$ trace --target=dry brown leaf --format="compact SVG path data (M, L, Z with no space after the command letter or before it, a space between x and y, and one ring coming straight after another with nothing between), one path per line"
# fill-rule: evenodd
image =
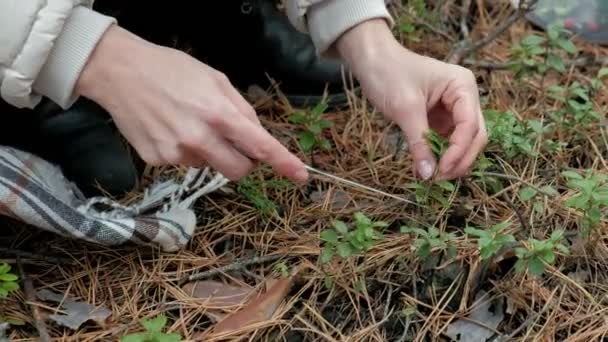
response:
M245 303L254 290L253 288L244 286L235 286L216 281L206 280L193 282L184 285L183 290L189 295L194 298L205 300L203 304L205 307L214 308L228 308L240 305Z
M494 331L504 319L504 306L502 300L496 300L494 303L485 298L485 292L481 291L477 294L475 306L467 319L460 319L455 321L449 325L446 334L453 341L484 342L494 335ZM481 323L477 325L470 320Z
M240 310L228 316L214 327L213 334L221 334L233 332L254 324L263 322L271 319L274 313L282 302L291 288L293 282L294 276L287 278L281 278L264 293L254 299L248 304Z
M36 292L36 297L41 300L61 303L64 309L65 315L59 314L52 314L48 317L59 324L74 330L79 329L81 325L87 321L91 320L104 327L107 318L111 315L111 311L102 307L96 307L84 302L79 302L69 298L63 298L65 296L45 289Z

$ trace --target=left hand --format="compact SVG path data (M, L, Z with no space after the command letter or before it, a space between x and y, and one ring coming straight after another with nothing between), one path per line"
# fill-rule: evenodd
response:
M372 20L361 24L344 34L337 42L337 47L340 53L347 61L362 87L364 93L376 107L390 119L400 126L407 138L410 150L413 156L418 176L428 180L434 173L438 163L424 137L430 127L449 140L450 145L439 163L439 179L453 179L466 175L487 143L487 133L481 109L476 81L472 72L465 68L413 53L401 45L394 37L384 20Z

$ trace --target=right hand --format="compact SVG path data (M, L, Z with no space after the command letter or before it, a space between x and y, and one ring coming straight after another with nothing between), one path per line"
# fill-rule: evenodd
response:
M298 183L306 182L307 173L303 163L274 138L261 126L255 111L233 87L225 75L180 51L147 42L119 27L115 26L110 28L101 40L90 58L75 87L78 94L89 98L101 105L111 114L119 130L148 164L157 166L178 164L199 167L206 163L229 179L235 181L250 173L258 161L268 163L279 174L285 176Z

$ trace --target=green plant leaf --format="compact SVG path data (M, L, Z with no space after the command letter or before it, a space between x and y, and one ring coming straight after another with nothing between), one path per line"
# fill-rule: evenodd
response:
M560 57L552 54L550 54L547 58L547 63L550 67L559 72L564 72L567 70L566 69L565 65Z
M605 68L601 68L598 73L597 78L600 79L604 78L604 77L608 76L608 67L603 67Z
M532 275L537 276L539 276L543 274L545 269L545 266L542 260L537 257L532 257L528 262L528 269Z
M167 319L165 315L162 314L150 320L142 320L141 323L142 325L147 331L152 332L161 332L163 328L166 324L167 323Z
M3 263L1 264L0 265L0 274L8 273L11 269L11 266L9 264Z
M537 35L530 35L521 40L522 45L531 46L539 45L545 42L546 40L545 38Z
M4 273L6 274L0 274L0 281L11 282L17 281L18 279L18 277L16 275L8 273Z
M549 249L542 252L541 256L544 261L549 264L553 264L555 260L555 255L553 251Z
M2 288L8 292L11 293L9 292L17 291L19 288L19 284L15 282L6 282L4 283L0 283L0 288Z
M176 333L170 333L168 334L164 334L160 336L156 337L158 338L158 342L180 342L181 340L182 339L180 334Z
M585 208L590 198L591 197L583 194L579 194L565 201L564 204L568 207L576 209L581 209Z
M289 116L288 121L295 124L301 124L305 123L307 118L305 114L300 112L297 112Z
M540 190L547 195L556 196L560 195L559 194L559 192L553 187L548 185L540 187Z
M343 243L339 243L337 246L338 255L342 258L346 258L352 255L352 251L351 246L350 244L346 242L341 242Z
M321 125L317 122L310 125L309 129L311 133L315 135L319 135L322 131L322 129Z
M464 230L466 234L475 236L479 237L486 236L489 234L486 231L478 229L471 227L466 227Z
M320 257L320 262L323 264L330 262L335 254L335 252L333 248L329 247L325 247L322 251Z
M455 185L448 181L438 181L436 184L443 189L449 192L452 192L456 190Z
M310 152L313 148L315 143L315 138L314 134L308 131L304 131L299 133L299 140L301 148L306 152Z
M333 226L336 231L343 235L347 234L349 229L345 223L345 222L338 220L336 220Z
M570 54L575 54L577 51L577 49L575 45L572 41L565 39L559 39L557 42L560 48Z
M332 146L329 140L323 138L319 140L319 145L322 149L327 150L331 150Z
M564 171L560 173L562 174L561 175L568 179L575 179L582 180L583 178L580 174L572 171Z
M531 187L523 187L519 192L520 199L523 201L527 201L533 198L538 192L537 190Z
M323 129L327 129L333 127L333 122L326 120L320 120L319 122L319 126Z
M327 230L323 230L320 235L321 240L334 244L337 244L338 242L338 237L336 231L332 229L325 229Z
M135 333L137 334L132 334L121 337L121 342L147 342L147 334L143 333Z

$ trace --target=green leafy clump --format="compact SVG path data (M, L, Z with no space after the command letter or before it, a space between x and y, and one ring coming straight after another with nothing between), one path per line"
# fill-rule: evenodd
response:
M578 127L589 128L600 120L601 116L598 112L594 110L594 105L590 93L591 89L586 88L576 81L565 87L556 85L548 88L549 93L549 97L557 101L560 106L556 111L550 113L550 118L570 133L576 135L580 138L583 133L574 131Z
M484 112L490 144L491 143L501 147L500 152L510 159L520 156L531 157L538 155L534 147L539 136L546 132L546 128L541 125L537 120L519 120L513 113L507 112L502 112L491 109Z
M305 128L298 132L300 146L305 153L311 153L318 147L325 150L331 150L331 145L330 141L322 136L323 131L332 127L333 123L323 118L324 113L328 107L326 103L320 103L312 109L307 111L299 111L290 115L288 119L290 123L301 125Z
M593 229L599 225L602 217L602 210L608 206L608 175L594 173L592 170L586 170L585 176L572 171L563 171L561 175L567 179L567 186L578 193L564 202L564 206L579 210L584 214L581 223L584 234L588 235Z
M451 181L443 180L441 181L414 182L406 185L406 188L414 190L415 197L417 202L424 205L429 204L433 200L440 204L444 208L450 207L450 195L456 191L456 186Z
M515 249L515 254L518 259L515 265L515 270L518 272L523 272L527 270L534 276L541 276L544 272L547 265L554 265L556 258L556 252L561 252L565 254L569 254L568 248L561 243L563 236L563 231L558 230L553 232L548 240L538 240L531 238L528 241L529 247L519 247Z
M355 223L349 227L344 221L338 220L334 221L332 227L321 232L321 240L324 241L323 250L320 258L322 263L328 263L336 254L342 258L348 258L349 256L359 254L368 250L374 246L377 242L383 238L382 229L389 225L382 221L375 222L360 212L356 212L353 216Z
M18 276L10 272L11 270L11 265L4 263L0 263L0 299L6 298L13 292L19 290Z
M414 244L418 256L424 260L428 259L434 251L440 253L447 252L448 258L454 258L457 254L457 249L453 242L456 238L456 234L443 232L434 227L430 227L428 231L423 229L404 226L400 228L402 233L413 233L416 237Z
M261 175L256 176L254 175L248 175L239 181L237 185L237 192L244 196L262 215L271 215L276 213L277 207L275 203L268 196L269 191L278 191L290 188L290 184L288 181L274 178L266 179Z
M513 235L504 233L504 232L511 224L507 221L491 226L488 230L483 230L472 227L465 228L465 232L469 235L474 236L478 238L478 245L480 252L480 256L481 260L486 260L491 258L502 248L516 241Z
M563 61L565 56L573 55L577 53L577 49L573 42L569 39L569 31L565 30L561 24L550 24L547 29L547 37L534 34L524 37L519 43L515 44L511 47L512 59L513 63L511 65L516 78L520 79L525 76L536 74L544 74L548 71L553 70L563 74L567 69Z
M165 315L160 315L152 319L139 321L146 331L142 333L137 333L126 335L121 338L121 342L178 342L182 340L181 334L175 333L164 333L163 329L167 323L167 319Z
M521 201L526 202L533 201L533 208L536 213L541 214L545 211L545 202L537 196L540 195L553 197L559 195L558 191L553 187L548 185L538 188L530 186L526 186L520 189L518 193Z

